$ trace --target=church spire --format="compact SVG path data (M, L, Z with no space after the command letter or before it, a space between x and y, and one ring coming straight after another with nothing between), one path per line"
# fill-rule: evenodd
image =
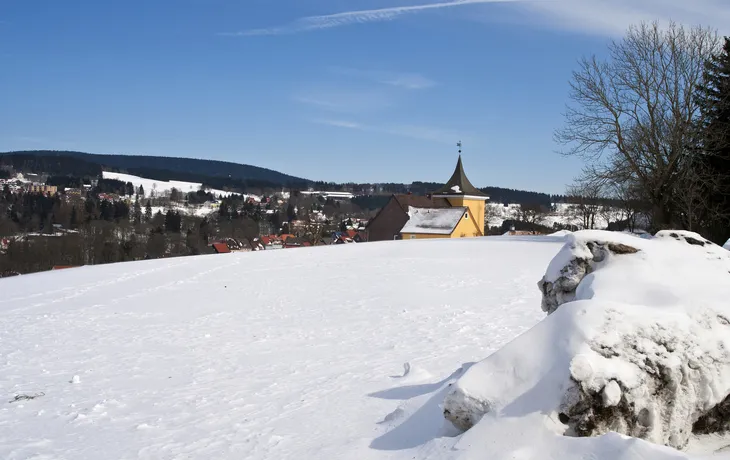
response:
M433 195L465 195L483 197L487 196L472 185L465 174L462 162L461 153L462 144L460 140L457 144L459 154L456 167L451 177L445 186L433 193Z

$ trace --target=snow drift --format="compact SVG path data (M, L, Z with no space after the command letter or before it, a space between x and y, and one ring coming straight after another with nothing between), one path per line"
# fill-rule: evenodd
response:
M685 448L692 435L724 431L730 421L730 309L730 253L694 233L665 231L648 240L628 235L597 231L581 231L567 236L567 242L551 263L539 284L543 295L542 308L550 315L542 322L469 370L454 383L443 404L445 418L465 431L484 419L491 426L522 420L540 420L541 429L568 436L598 436L611 431L679 449Z

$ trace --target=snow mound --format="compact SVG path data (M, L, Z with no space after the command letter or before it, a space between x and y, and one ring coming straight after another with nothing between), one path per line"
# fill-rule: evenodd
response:
M560 230L550 234L549 236L562 237L566 236L572 233L571 231L565 230Z
M652 240L601 231L581 231L567 236L567 242L552 261L540 284L543 295L543 310L550 314L543 321L480 363L475 364L453 385L444 402L444 416L462 430L476 425L501 426L511 419L529 421L546 435L597 436L614 432L678 449L686 447L692 435L719 432L730 426L730 330L730 253L691 232L660 232Z

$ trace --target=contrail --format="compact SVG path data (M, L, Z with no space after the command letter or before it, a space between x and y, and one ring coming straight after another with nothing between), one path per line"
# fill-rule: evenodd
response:
M417 5L345 12L327 15L305 17L283 26L221 34L231 36L280 35L319 30L361 23L389 21L405 14L418 12L426 10L463 6L476 4L516 2L521 0L455 0L454 1Z

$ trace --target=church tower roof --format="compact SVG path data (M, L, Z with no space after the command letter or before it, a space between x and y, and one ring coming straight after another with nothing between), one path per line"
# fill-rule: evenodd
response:
M452 196L463 195L474 196L486 198L488 196L472 185L465 174L462 163L461 155L459 155L455 171L445 186L434 192L431 194L435 196L442 195Z

